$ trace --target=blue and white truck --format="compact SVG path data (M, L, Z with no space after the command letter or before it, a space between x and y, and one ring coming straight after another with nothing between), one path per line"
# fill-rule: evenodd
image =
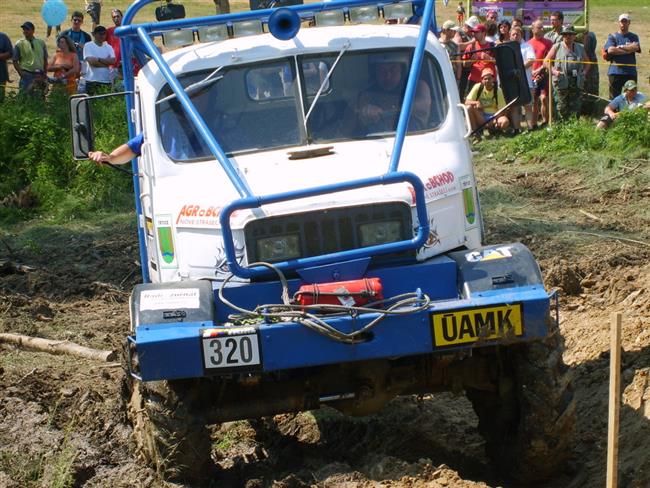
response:
M210 475L212 441L207 426L221 422L315 409L327 405L351 415L371 415L396 396L450 391L465 392L475 407L489 458L506 477L523 482L550 477L568 457L575 405L564 365L557 316L557 296L545 289L537 262L522 243L482 244L482 218L470 147L468 115L459 98L450 58L436 38L434 0L390 1L342 0L140 24L133 17L152 0L138 0L130 6L119 29L123 62L130 136L143 135L143 148L133 167L143 283L134 288L130 302L131 330L125 340L128 371L128 410L139 455L167 478L198 479ZM518 45L504 44L493 51L508 105L527 102L528 94ZM74 156L83 159L92 148L91 97L84 95L71 98Z

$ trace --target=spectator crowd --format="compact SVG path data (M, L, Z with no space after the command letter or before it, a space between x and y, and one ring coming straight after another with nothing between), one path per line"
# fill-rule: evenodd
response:
M619 14L617 31L608 35L601 50L597 51L597 38L593 32L584 30L579 34L572 25L565 24L562 11L555 11L550 14L550 30L545 33L543 19L534 20L528 32L524 30L520 19L499 18L498 10L488 10L484 21L475 15L465 19L464 12L457 11L457 23L451 20L444 22L440 34L440 41L447 51L453 66L461 99L467 107L470 120L477 133L483 128L493 131L511 130L516 133L523 129L533 130L549 123L551 114L562 121L585 114L592 115L599 97L599 59L610 63L607 73L610 103L597 127L606 128L613 122L620 111L642 107L650 110L650 103L638 89L637 55L641 52L639 37L630 30L631 18L628 13ZM513 42L519 43L532 101L528 106L507 108L500 89L493 48L502 43Z
M467 106L471 122L477 130L481 128L502 131L508 128L516 133L523 128L533 130L548 123L552 114L562 120L592 113L599 96L599 60L608 62L609 104L597 127L608 128L621 111L642 107L650 108L650 104L638 89L637 54L641 53L639 37L630 30L631 18L628 13L619 14L617 30L608 35L599 52L595 34L585 29L579 37L573 26L565 24L562 12L556 10L550 14L550 29L546 34L542 19L535 20L525 31L520 19L499 18L498 10L488 10L483 21L475 15L466 18L463 2L458 2L455 21L449 20L443 23L439 39L447 51L452 62L461 99ZM119 8L111 11L112 26L107 28L100 23L102 0L85 0L85 11L72 11L69 28L63 30L57 25L56 50L50 57L44 40L37 38L35 24L27 20L21 25L23 37L13 44L5 33L0 32L0 101L4 100L6 85L9 79L7 65L11 61L19 78L19 92L42 96L49 90L61 90L71 94L77 93L100 94L120 87L122 72L122 60L119 41L114 32L121 24L123 15ZM532 102L525 107L507 108L499 83L493 48L502 43L515 41L520 46ZM214 0L217 13L229 12L228 0ZM83 30L87 14L90 20L91 32ZM52 26L48 26L47 36L51 36Z
M81 11L74 11L71 16L69 29L61 30L61 26L56 26L56 50L51 56L48 52L45 41L36 36L36 28L33 22L25 21L21 26L23 37L13 44L5 33L0 32L0 102L5 98L6 85L9 80L8 63L12 63L19 78L18 85L20 93L43 97L48 91L63 90L69 94L80 93L96 94L110 91L121 85L122 71L119 40L114 34L115 28L121 25L123 15L120 9L111 10L112 27L107 28L100 24L102 1L87 0L85 12L90 18L92 29L90 33L84 30L85 14ZM51 35L53 26L48 26L47 37Z

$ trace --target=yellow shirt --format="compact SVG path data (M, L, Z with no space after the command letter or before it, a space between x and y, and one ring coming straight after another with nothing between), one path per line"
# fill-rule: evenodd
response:
M505 105L502 92L500 88L497 89L496 98L495 95L494 90L488 90L484 85L482 90L480 90L482 83L475 83L467 97L467 100L475 101L479 101L482 109L484 113L491 114L495 113Z

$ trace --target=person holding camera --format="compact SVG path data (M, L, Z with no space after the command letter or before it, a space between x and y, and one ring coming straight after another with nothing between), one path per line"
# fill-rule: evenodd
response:
M584 63L588 61L585 50L582 44L575 42L577 33L572 26L568 25L562 29L562 42L554 44L549 53L547 59L552 77L557 109L560 119L565 120L572 116L579 116L581 111L581 103L585 77L592 65Z

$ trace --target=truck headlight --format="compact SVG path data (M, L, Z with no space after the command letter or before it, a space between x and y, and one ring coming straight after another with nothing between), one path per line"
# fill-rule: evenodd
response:
M295 234L283 235L257 239L257 259L266 262L270 262L283 261L300 257L300 242L299 235Z
M401 221L385 221L383 222L377 222L362 224L359 227L360 242L361 247L365 247L398 241L403 238L403 229Z
M280 215L251 220L244 227L246 255L249 263L260 261L271 263L328 254L365 247L410 239L412 235L412 212L410 206L403 202L388 201L355 206L321 209L306 212Z

